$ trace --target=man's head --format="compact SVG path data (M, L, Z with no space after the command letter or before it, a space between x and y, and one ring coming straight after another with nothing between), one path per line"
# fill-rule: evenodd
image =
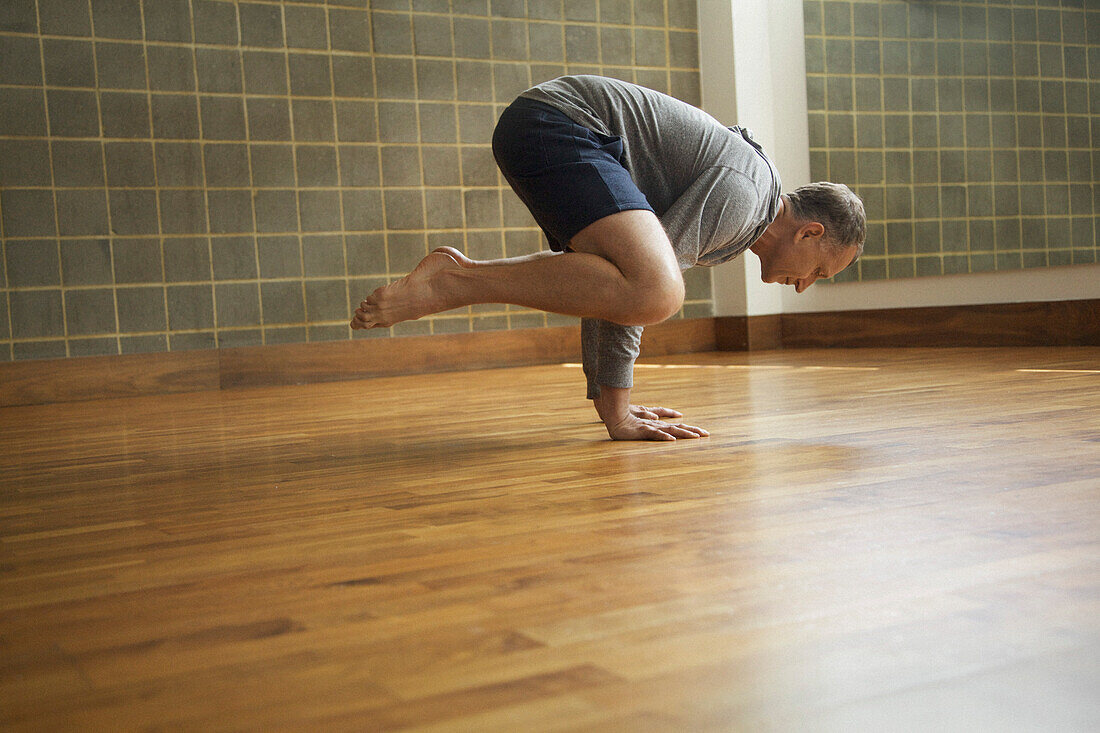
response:
M762 281L793 285L800 294L817 279L832 277L856 260L862 252L866 233L866 217L862 201L845 185L826 182L819 182L803 186L783 196L778 216L750 249L761 259Z

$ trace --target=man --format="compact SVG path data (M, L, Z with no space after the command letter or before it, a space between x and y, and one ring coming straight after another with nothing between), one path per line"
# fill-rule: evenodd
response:
M750 250L760 258L764 282L793 285L800 294L818 278L835 276L859 256L866 232L863 204L847 187L831 183L812 184L781 196L779 174L746 129L725 127L698 108L652 90L600 76L561 77L526 91L501 115L493 139L494 155L503 174L545 232L551 251L493 261L474 261L447 246L430 253L407 277L374 291L356 311L351 328L380 327L450 309L480 303L509 303L582 318L583 360L590 398L613 440L675 440L709 435L701 428L660 419L682 417L676 410L630 405L632 374L643 326L665 320L680 310L685 294L681 270L696 265L713 266Z

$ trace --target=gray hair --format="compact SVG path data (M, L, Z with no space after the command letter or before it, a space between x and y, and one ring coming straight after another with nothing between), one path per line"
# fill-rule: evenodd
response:
M845 185L828 182L816 182L799 187L786 195L792 216L799 221L811 221L820 223L825 227L825 239L840 248L855 246L857 250L854 261L862 254L866 235L866 213L861 199Z

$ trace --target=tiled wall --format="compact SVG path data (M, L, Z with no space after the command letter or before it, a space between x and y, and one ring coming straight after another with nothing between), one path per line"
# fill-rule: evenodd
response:
M837 278L866 280L1091 263L1097 260L1100 204L1100 22L1100 4L1094 0L804 0L812 177L847 182L864 197L871 221L865 255L858 266Z
M517 255L544 247L539 231L498 175L488 147L494 120L505 104L529 85L566 73L600 73L641 83L699 104L695 0L330 0L326 3L201 0L1 0L0 9L0 214L4 292L0 309L0 360L174 350L353 338L347 324L351 306L374 288L405 273L432 247L451 244L478 258ZM546 326L570 321L533 311L491 304L354 336L368 337ZM708 276L691 274L684 316L710 315L712 305Z

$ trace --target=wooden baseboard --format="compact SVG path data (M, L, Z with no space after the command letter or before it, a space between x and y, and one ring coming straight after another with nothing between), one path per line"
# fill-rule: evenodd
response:
M252 347L216 350L0 363L0 407L244 387L347 380L418 373L511 367L580 360L579 326ZM710 318L674 321L645 329L643 356L722 350L756 350L821 347L1100 346L1100 299L1071 301L873 310Z
M280 345L198 351L0 363L0 407L244 387L338 381L407 374L523 366L580 360L580 328L576 326L534 329ZM673 321L647 328L643 344L643 355L655 356L716 350L714 318Z
M809 313L787 313L782 315L716 318L716 339L723 348L737 348L738 342L748 349L836 347L927 347L1100 346L1100 299L1087 300L910 308Z
M766 316L738 317L721 317L716 319L716 340L719 350L726 351L764 350L781 348L781 315L767 315Z
M0 407L79 401L83 400L211 390L218 388L218 351L196 351L7 362L0 365Z

